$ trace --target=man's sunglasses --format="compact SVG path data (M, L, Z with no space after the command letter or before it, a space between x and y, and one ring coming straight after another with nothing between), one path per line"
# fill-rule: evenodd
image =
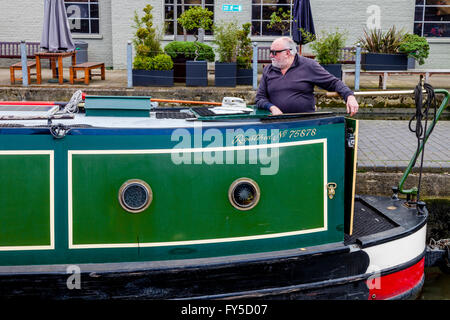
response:
M279 53L285 51L290 50L292 49L287 48L286 49L278 50L270 50L270 54L274 56L275 56Z

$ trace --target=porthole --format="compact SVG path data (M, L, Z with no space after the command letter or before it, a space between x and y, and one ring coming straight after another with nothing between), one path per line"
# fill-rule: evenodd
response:
M240 178L232 183L229 189L228 195L230 203L238 210L249 210L253 208L258 204L260 197L260 191L259 187L257 183L251 179L247 178Z
M118 197L121 206L125 210L131 213L138 213L143 211L148 208L151 202L153 197L152 190L149 185L145 182L141 180L136 179L132 179L125 182L120 188Z

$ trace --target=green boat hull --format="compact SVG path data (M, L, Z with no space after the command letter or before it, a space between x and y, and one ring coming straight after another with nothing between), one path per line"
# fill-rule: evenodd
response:
M0 186L0 265L98 263L132 261L153 261L212 257L290 249L344 241L344 162L345 119L332 117L327 119L273 123L257 122L243 126L207 124L203 128L109 129L72 129L63 139L56 139L44 129L3 129L0 138L0 172L3 182ZM120 203L120 190L124 183L133 179L145 182L150 187L152 199L147 208L137 213L127 211ZM253 180L259 189L259 201L252 209L244 210L234 207L229 197L230 187L235 181L243 178ZM333 199L328 198L327 184L331 182L337 185Z

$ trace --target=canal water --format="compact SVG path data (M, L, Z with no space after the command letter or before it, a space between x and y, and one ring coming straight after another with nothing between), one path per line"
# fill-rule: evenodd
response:
M431 267L425 269L425 280L423 288L421 293L417 299L422 300L450 300L450 275L444 273L437 267Z
M450 239L450 199L423 199L427 203L427 207L430 213L427 225L427 244L432 237L434 240L445 239ZM421 300L450 300L450 274L445 274L437 267L430 267L425 269L425 280L422 292L418 298Z

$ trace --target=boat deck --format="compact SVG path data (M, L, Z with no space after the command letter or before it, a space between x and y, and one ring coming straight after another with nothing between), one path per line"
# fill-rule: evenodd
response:
M344 244L346 245L357 244L363 247L372 245L381 241L385 242L390 239L402 236L403 234L411 232L423 226L426 222L427 213L423 215L418 214L416 207L408 207L405 200L382 197L363 195L365 196L356 196L353 223L353 231L351 235L345 233Z
M353 230L352 235L345 234L345 243L347 245L356 243L359 238L392 229L399 226L399 225L394 222L386 216L379 212L368 206L358 198L355 202L354 221Z

